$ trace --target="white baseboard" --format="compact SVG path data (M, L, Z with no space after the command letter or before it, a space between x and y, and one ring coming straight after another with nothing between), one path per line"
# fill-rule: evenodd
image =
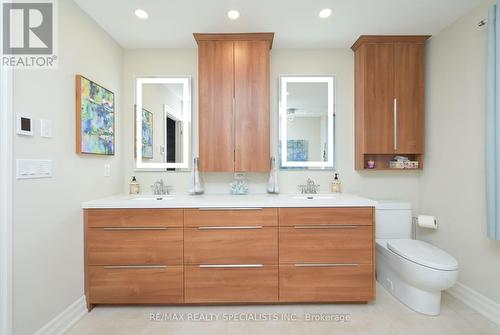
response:
M464 303L481 314L485 317L494 322L500 325L500 304L483 295L467 286L461 283L457 282L454 286L447 290L448 293Z
M66 332L76 323L88 312L87 310L85 296L83 296L73 303L53 319L35 333L35 335L62 335Z

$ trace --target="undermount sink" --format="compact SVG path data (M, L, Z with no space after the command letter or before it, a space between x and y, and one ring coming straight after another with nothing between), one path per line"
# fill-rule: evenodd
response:
M334 195L328 194L324 195L320 194L300 194L302 195L297 195L293 197L294 199L307 200L327 200L334 199L337 197Z
M173 196L165 195L160 195L156 196L150 195L152 196L144 196L136 197L131 200L136 201L164 201L174 199L174 197Z

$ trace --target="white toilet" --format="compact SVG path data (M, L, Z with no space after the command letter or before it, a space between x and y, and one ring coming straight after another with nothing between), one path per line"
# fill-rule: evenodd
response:
M385 289L410 308L420 313L428 315L436 315L440 314L441 296L441 291L453 286L457 279L458 273L458 263L456 259L442 250L426 242L411 239L412 235L412 214L410 204L395 202L379 202L376 208L376 263L377 281L383 285Z

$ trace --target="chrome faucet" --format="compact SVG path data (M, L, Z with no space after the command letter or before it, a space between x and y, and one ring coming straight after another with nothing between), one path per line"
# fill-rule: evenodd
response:
M312 179L308 178L307 178L305 186L304 184L298 185L298 190L299 190L301 194L317 194L319 189L320 185L315 183Z
M165 183L163 179L160 179L152 184L151 187L153 190L154 195L168 195L170 186Z

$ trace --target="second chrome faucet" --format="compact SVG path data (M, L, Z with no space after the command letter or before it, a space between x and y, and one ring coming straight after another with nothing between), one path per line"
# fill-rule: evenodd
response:
M307 178L306 183L307 184L304 184L298 185L298 189L301 194L317 194L319 189L320 185L315 183L311 178Z

